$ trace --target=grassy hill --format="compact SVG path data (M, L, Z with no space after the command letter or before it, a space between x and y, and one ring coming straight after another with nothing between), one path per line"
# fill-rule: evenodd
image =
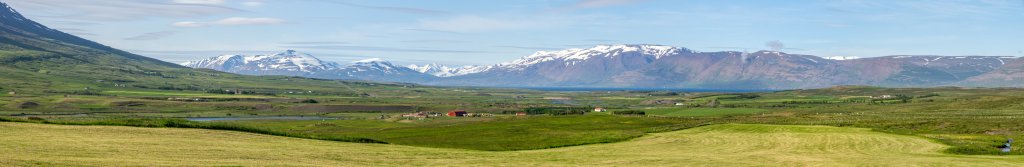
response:
M82 38L52 29L24 17L13 9L0 11L0 63L0 91L8 92L13 91L25 94L100 94L106 89L176 90L181 91L241 90L256 93L272 94L291 91L312 92L329 95L355 96L363 92L356 91L351 87L366 84L358 82L346 82L290 77L274 76L261 77L238 75L210 70L192 69L123 51ZM0 8L10 8L5 4L0 2Z

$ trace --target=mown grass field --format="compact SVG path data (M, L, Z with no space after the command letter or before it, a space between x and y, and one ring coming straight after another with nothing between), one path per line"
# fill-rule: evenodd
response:
M677 166L939 166L1014 166L1024 163L1024 156L991 156L953 155L941 153L946 146L925 138L876 132L867 129L815 126L755 125L733 124L715 125L650 135L623 142L538 150L496 152L374 144L346 143L262 135L238 132L192 129L49 125L0 122L0 150L0 166L107 166L130 165L153 166L413 166Z

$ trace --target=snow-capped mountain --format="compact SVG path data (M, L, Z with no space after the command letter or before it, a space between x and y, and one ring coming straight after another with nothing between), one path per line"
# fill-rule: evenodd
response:
M436 64L432 64L420 65L413 64L406 67L418 71L418 72L428 74L439 77L450 77L466 75L470 74L477 73L490 69L493 66L464 66L455 68L443 65Z
M824 57L825 59L836 60L847 60L858 59L861 57L851 56L832 56L828 57Z
M548 62L559 62L564 63L569 66L595 58L611 59L619 56L640 55L647 56L655 60L659 59L663 57L683 53L692 53L689 49L659 45L599 45L592 48L583 49L579 48L570 49L559 51L539 51L533 54L514 61L498 64L494 68L518 70L522 70L527 67L541 63Z
M916 86L932 86L961 85L965 79L993 72L1009 62L1015 62L1003 57L985 56L963 56L957 57L935 56L896 56L865 58L845 57L824 58L816 56L793 54L775 51L760 51L751 53L730 51L716 52L697 52L684 48L656 45L600 45L592 48L581 48L558 51L543 51L509 62L497 64L482 72L446 78L429 83L436 85L526 87L631 87L777 89L816 88L841 85ZM1020 73L1012 72L1002 72L985 78L1015 78L1005 76ZM1018 79L1011 80L1024 83Z
M287 51L271 55L224 55L196 61L191 61L181 64L184 66L194 68L205 68L234 73L256 75L288 75L303 76L309 74L314 74L320 72L335 70L340 66L336 63L323 61L309 54L299 52L292 50Z
M866 85L908 87L961 85L966 86L1024 86L1024 77L1020 77L1023 58L984 56L891 56L866 58L846 57L835 57L825 58L809 55L790 54L776 51L740 52L733 51L711 52L697 52L685 48L657 45L600 45L590 48L579 48L556 51L540 51L513 61L486 66L453 67L435 64L399 66L381 59L371 59L356 61L344 66L321 61L306 54L299 54L292 51L280 54L259 56L226 55L184 64L191 67L206 68L245 74L264 75L290 75L330 79L351 79L390 82L403 82L450 86L550 87L637 87L684 88L782 89L815 88L843 85Z
M379 58L356 61L344 66L334 62L323 61L309 54L290 50L281 53L270 55L224 55L196 61L189 61L181 65L193 68L205 68L234 73L252 75L277 75L298 76L329 79L342 79L393 82L424 82L429 80L433 77L405 67L398 66Z
M325 73L324 75L317 75L321 78L336 79L352 79L389 82L423 82L431 80L435 77L409 68L395 65L392 63L379 58L371 58L373 59L368 59L351 62L351 64L329 73Z

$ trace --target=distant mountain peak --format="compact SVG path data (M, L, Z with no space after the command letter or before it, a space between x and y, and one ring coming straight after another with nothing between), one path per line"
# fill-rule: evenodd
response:
M279 71L273 73L288 73L285 71L300 72L315 72L336 69L340 67L335 63L329 62L325 62L311 55L293 50L288 50L272 55L253 55L249 56L243 55L223 55L196 61L191 61L181 64L185 66L195 68L205 68L229 72L261 70L264 71Z
M511 62L502 63L497 66L516 69L525 67L544 62L559 61L567 62L567 65L571 65L577 62L586 61L595 58L607 58L619 56L627 54L650 57L654 59L659 59L663 57L685 53L693 53L693 51L685 48L662 45L642 44L618 44L614 45L599 45L589 48L576 48L557 51L538 51L533 54Z
M477 73L484 71L491 68L491 66L472 66L452 67L444 65L440 65L435 63L420 65L413 64L406 67L417 71L421 73L427 74L439 77L450 77L459 76Z

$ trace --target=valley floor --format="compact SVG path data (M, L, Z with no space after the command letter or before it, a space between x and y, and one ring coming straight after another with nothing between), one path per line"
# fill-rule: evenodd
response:
M954 155L939 153L948 146L919 137L881 133L862 128L846 128L819 126L754 125L740 124L715 125L670 132L652 134L625 142L536 150L500 152L418 147L393 145L335 142L263 135L240 132L194 129L122 127L114 126L74 126L0 122L0 166L109 166L113 165L172 166L236 165L249 166L426 166L616 166L927 166L1011 166L1024 164L1024 156L984 156Z

